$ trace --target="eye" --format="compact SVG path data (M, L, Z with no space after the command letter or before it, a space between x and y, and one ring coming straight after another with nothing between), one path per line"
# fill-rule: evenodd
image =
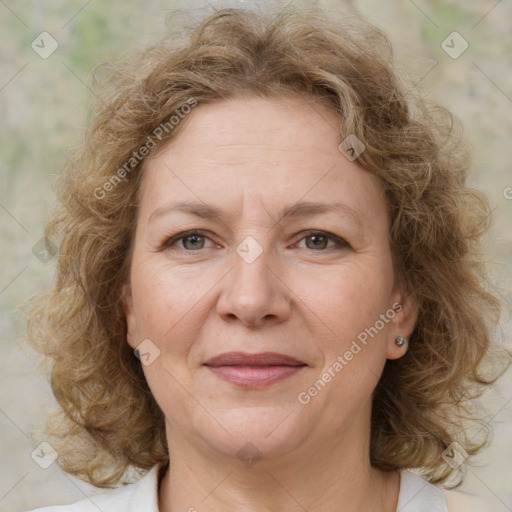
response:
M200 231L191 231L187 232L184 232L170 238L163 243L162 249L167 249L179 242L183 241L182 246L177 248L191 252L192 251L203 249L205 246L205 240L209 239L204 232Z
M162 250L168 249L177 244L181 244L176 249L191 252L207 248L205 245L205 240L211 240L204 231L196 230L191 231L182 232L166 240L162 245ZM321 231L308 231L299 242L306 241L306 248L317 252L321 252L327 249L346 248L351 247L346 241L337 236L327 232ZM329 241L332 244L329 246Z
M321 231L310 231L299 241L306 240L306 247L315 251L323 251L324 249L328 249L346 247L350 247L348 243L342 239L333 234ZM329 248L328 244L331 240L333 243ZM308 244L308 239L310 241Z

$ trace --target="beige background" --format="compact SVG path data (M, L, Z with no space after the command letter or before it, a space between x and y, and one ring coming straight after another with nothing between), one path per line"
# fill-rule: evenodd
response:
M53 403L46 376L36 374L37 356L24 346L24 317L17 309L23 301L51 286L55 258L44 264L31 251L42 235L43 225L54 204L53 186L67 148L82 137L86 121L86 103L93 65L102 60L109 60L159 39L168 32L167 24L180 23L207 2L121 1L104 2L81 0L25 1L1 0L0 5L0 222L2 244L0 272L0 344L2 351L0 410L0 511L17 512L38 506L72 502L93 494L95 490L61 472L56 463L43 470L30 457L38 442L31 432L44 425L44 413ZM417 88L457 114L474 149L472 184L486 193L493 208L493 227L486 240L486 256L491 274L489 287L498 291L511 305L512 275L512 198L512 171L512 3L506 1L354 0L351 5L387 32L403 67L412 74ZM490 497L497 512L512 511L512 371L507 372L501 383L486 398L490 418L497 422L492 446L479 457L480 467L469 467L463 490ZM43 60L30 46L42 31L48 31L60 45L52 55ZM443 40L454 31L459 32L470 47L455 60L440 47ZM495 337L510 346L511 312L509 308ZM189 15L165 18L173 7L185 8ZM215 1L214 5L255 5L248 0L228 2ZM321 2L327 8L339 8L343 2ZM288 2L273 2L277 7Z

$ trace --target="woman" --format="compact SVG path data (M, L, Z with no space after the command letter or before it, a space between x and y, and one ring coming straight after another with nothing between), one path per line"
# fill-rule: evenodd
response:
M97 105L83 145L70 155L60 195L61 205L47 226L47 235L61 243L56 287L31 311L28 330L35 346L54 361L50 383L62 409L49 427L62 469L98 487L115 487L129 468L150 471L139 481L73 505L43 511L215 511L326 510L394 512L485 510L476 498L440 488L460 477L467 458L480 450L486 439L469 435L467 419L478 421L471 401L499 377L483 367L494 355L491 348L492 322L498 321L499 301L484 289L477 245L487 226L488 205L479 192L466 188L467 156L443 120L433 116L420 100L407 97L393 70L389 45L382 32L356 18L333 23L317 10L299 12L289 9L276 16L263 16L244 10L224 10L207 17L180 47L161 43L115 70L103 89L96 88Z

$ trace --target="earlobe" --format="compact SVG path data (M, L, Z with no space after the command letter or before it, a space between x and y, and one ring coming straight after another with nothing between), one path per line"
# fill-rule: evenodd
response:
M128 284L124 284L121 291L122 295L121 301L126 321L127 329L127 342L134 350L137 345L137 329L135 315L134 313L133 300L130 287Z
M402 291L394 304L393 308L396 312L395 316L392 321L389 336L387 350L387 359L397 359L403 356L407 352L409 345L409 341L416 324L419 310L417 301L414 296L410 293Z

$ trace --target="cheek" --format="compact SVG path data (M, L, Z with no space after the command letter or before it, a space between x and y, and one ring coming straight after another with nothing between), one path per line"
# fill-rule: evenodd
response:
M381 321L381 315L386 315L391 309L392 276L387 265L375 260L373 265L367 260L364 265L348 265L334 273L328 279L317 281L316 290L321 286L324 290L321 301L318 294L310 305L322 320L327 336L317 336L314 342L323 355L322 363L311 383L311 387L303 390L304 394L311 399L326 422L335 425L339 424L340 406L347 415L355 414L370 397L376 386L386 360L386 342L388 326L393 314L386 318L388 322Z
M204 272L192 269L174 268L166 262L160 262L148 259L135 267L132 276L132 290L135 302L137 322L140 335L154 340L161 349L174 354L185 353L204 321L205 308L208 298L208 293L212 293L212 288L218 280L217 274Z
M180 307L184 302L180 299L180 284L176 283L171 284L168 273L154 265L143 263L141 264L134 264L132 272L132 291L134 299L135 312L140 335L153 339L157 342L163 339L166 332L178 321L174 318L179 315Z
M144 374L153 395L161 407L169 407L169 401L183 413L186 408L187 398L178 382L186 381L186 359L192 342L197 336L198 325L197 312L193 305L198 301L194 299L194 288L189 279L184 279L166 265L158 265L153 262L147 261L134 267L132 285L138 329L141 340L148 338L158 347L159 355L152 364L143 366Z
M363 328L368 326L368 322L374 323L390 306L389 302L393 284L392 273L388 264L375 258L369 258L365 261L359 260L339 268L319 281L315 280L316 298L315 302L322 305L322 311L327 314L334 326L341 326L357 328Z
M386 358L387 336L389 321L394 315L390 301L393 281L388 262L370 257L363 264L362 260L339 269L326 279L323 279L314 286L316 290L323 289L323 294L316 293L316 297L311 303L312 308L322 320L328 333L326 337L318 337L315 342L323 353L323 363L320 371L335 375L331 392L344 394L349 390L359 396L358 387L364 395L376 382L375 375L379 375ZM381 315L385 316L385 321L381 319Z

